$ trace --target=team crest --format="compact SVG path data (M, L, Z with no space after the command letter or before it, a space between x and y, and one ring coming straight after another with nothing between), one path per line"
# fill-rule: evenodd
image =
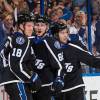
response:
M54 46L56 47L54 48L60 49L61 47L60 43L58 42L60 41L55 41Z
M25 39L22 37L17 37L16 39L16 43L20 45L24 44L25 43Z

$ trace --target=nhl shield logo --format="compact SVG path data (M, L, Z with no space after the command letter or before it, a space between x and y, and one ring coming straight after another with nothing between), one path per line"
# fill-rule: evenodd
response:
M60 45L59 41L55 41L54 46L56 47L54 48L61 49L61 45Z
M25 43L25 39L22 37L17 37L16 39L16 43L20 45L24 44Z

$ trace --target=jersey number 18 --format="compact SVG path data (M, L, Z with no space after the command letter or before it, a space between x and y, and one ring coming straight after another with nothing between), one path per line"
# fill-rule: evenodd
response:
M13 51L12 56L21 57L22 51L22 49L19 49L13 48Z

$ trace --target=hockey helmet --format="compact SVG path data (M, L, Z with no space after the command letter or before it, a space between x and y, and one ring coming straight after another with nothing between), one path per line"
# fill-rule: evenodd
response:
M40 22L48 24L49 23L49 19L45 16L40 15L36 15L34 19L35 24L36 23Z
M50 27L52 34L56 34L60 31L64 29L68 29L67 25L59 23L55 23L57 24L52 25L51 29Z
M18 14L17 18L17 22L16 22L18 25L26 22L30 22L33 21L33 17L28 13L24 13L26 12Z
M60 23L58 25L58 29L59 31L65 29L67 29L67 25Z

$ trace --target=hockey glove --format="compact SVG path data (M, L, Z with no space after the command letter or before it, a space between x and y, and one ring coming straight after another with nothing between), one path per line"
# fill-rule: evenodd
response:
M63 89L64 85L64 81L63 78L59 77L58 76L54 82L53 82L52 86L52 90L55 92L59 92Z
M33 74L31 78L31 81L30 86L32 91L38 91L41 87L42 82L41 82L40 78L37 73L33 72Z

